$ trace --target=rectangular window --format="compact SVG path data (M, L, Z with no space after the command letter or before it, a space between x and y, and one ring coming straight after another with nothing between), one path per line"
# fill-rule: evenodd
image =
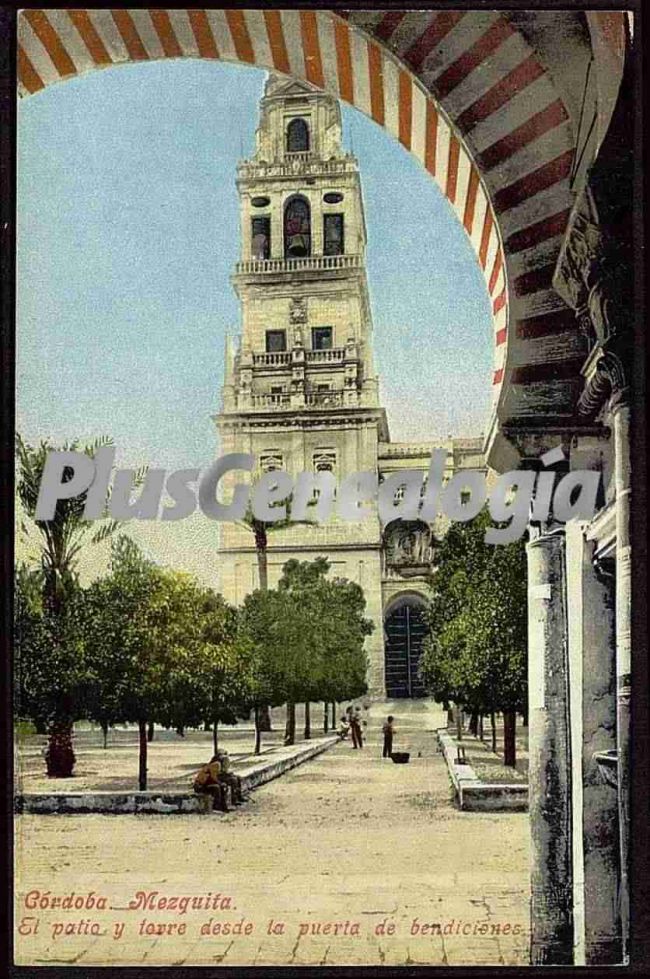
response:
M333 331L332 327L316 327L312 329L312 349L319 350L331 349L333 344Z
M266 330L266 353L277 352L282 352L286 351L286 330Z
M343 214L325 214L324 219L324 255L342 255L344 252L344 218Z
M253 217L251 223L251 254L254 259L269 259L271 252L271 238L270 217Z

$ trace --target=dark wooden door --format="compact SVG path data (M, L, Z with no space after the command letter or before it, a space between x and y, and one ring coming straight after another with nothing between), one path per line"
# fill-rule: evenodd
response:
M385 624L386 639L385 648L385 680L387 697L394 698L423 697L426 693L419 678L418 670L426 628L421 609L417 606L405 604L393 611L387 618Z

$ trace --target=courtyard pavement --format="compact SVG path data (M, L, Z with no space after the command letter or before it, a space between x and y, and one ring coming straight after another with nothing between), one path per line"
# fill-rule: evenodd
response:
M397 702L371 707L365 748L355 751L347 741L254 792L247 806L228 814L175 816L25 815L16 817L16 960L19 964L242 965L370 964L403 965L446 964L525 965L528 958L528 825L526 813L462 813L454 807L445 763L436 750L435 729L445 724L444 712L429 701ZM401 766L380 758L381 722L388 712L396 716L395 750L411 751L411 763Z

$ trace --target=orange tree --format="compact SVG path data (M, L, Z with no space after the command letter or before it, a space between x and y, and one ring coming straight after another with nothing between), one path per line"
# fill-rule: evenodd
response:
M100 447L111 444L105 437L83 447L75 441L56 448L44 440L37 446L30 446L18 435L16 441L17 469L17 493L24 517L20 527L26 535L35 528L39 551L40 585L41 590L39 640L27 642L23 620L23 653L29 652L27 659L23 658L23 677L30 677L31 693L28 700L35 721L46 729L49 741L46 756L48 774L52 777L69 777L73 771L75 759L72 743L73 722L84 715L85 695L84 682L85 670L79 625L80 602L77 566L80 553L88 544L99 543L113 533L117 525L114 521L104 521L98 525L84 519L85 493L73 498L58 501L53 519L46 521L35 520L35 514L41 481L48 453L53 450L80 451L92 457ZM72 472L65 470L64 479L71 478Z
M420 667L422 678L427 688L444 705L452 701L475 714L502 712L504 719L504 763L515 766L515 713L525 709L527 694L527 575L524 542L520 540L506 545L489 545L484 542L485 529L490 522L487 512L483 511L471 522L453 524L439 547L432 582L432 597L427 612L429 634L425 642Z
M220 598L186 574L163 568L146 559L131 539L121 535L113 544L110 574L92 584L85 593L85 623L89 665L92 673L88 709L90 716L103 723L135 722L139 732L139 789L147 789L148 724L155 721L170 727L197 726L208 720L214 725L221 719L234 720L250 700L252 684L247 643L237 635L236 614Z

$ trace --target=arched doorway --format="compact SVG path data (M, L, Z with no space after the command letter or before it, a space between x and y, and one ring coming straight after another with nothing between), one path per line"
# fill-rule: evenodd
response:
M419 666L425 636L427 631L424 616L424 601L419 595L409 594L400 597L391 603L387 610L384 620L385 648L385 678L386 696L391 699L424 697L426 693L419 676Z

